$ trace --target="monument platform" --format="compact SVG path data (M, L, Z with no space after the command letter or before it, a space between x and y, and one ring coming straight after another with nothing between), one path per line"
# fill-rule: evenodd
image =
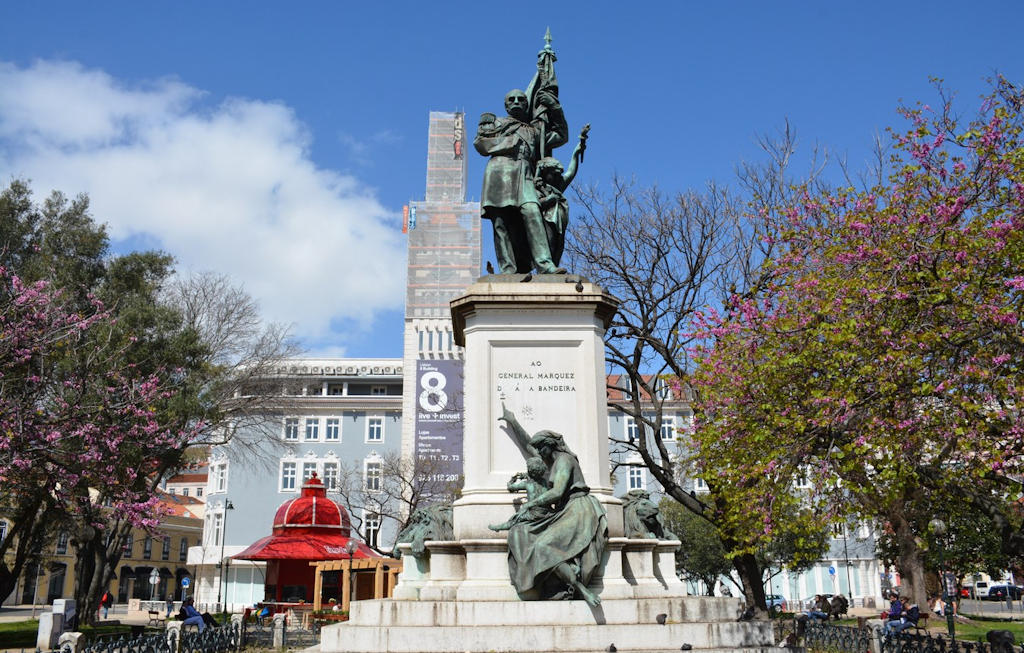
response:
M445 541L426 541L424 555L412 555L408 544L401 544L405 565L392 599L353 602L350 622L323 628L320 649L323 653L387 653L540 652L590 653L614 649L622 652L677 651L687 645L694 651L768 651L773 643L770 623L737 621L744 605L740 599L690 596L675 572L674 553L681 542L625 535L621 500L614 496L610 477L603 336L618 302L600 287L573 275L492 275L480 279L451 304L457 343L465 347L464 487L453 507L453 538ZM550 429L562 435L576 457L589 489L606 513L608 531L600 571L588 581L587 589L600 596L600 604L592 607L582 600L524 600L510 580L506 532L492 532L487 525L507 521L515 511L515 496L505 487L512 475L525 469L527 453L518 447L501 418L506 408L520 416L526 430Z
M521 652L534 651L585 653L607 651L612 644L619 652L678 651L686 644L703 653L731 650L766 652L771 649L772 635L770 622L737 622L742 606L741 599L690 596L686 597L606 600L593 609L582 601L429 601L406 602L389 600L361 601L353 604L353 622L323 628L320 650L347 653L386 651L397 653L461 653L467 651ZM664 625L659 623L659 615L664 615Z

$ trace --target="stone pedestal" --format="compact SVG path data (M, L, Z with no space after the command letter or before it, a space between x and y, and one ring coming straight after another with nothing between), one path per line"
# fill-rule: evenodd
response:
M64 627L64 617L63 613L45 612L40 614L37 633L37 639L36 648L43 650L51 650L55 648Z
M397 546L401 554L403 568L391 598L398 600L413 600L418 599L422 588L430 578L430 557L428 551L421 555L416 555L411 552L412 545L408 543L402 543Z
M676 572L676 566L675 553L681 545L681 541L675 540L659 541L654 551L655 569L655 575L665 590L683 595L687 594L686 586L678 576Z
M466 558L463 547L457 542L438 542L428 541L426 545L430 560L430 571L428 581L420 588L419 598L423 600L429 600L450 601L455 599L457 590L462 583L466 576Z
M519 277L492 275L469 287L465 295L451 303L456 342L466 348L464 391L465 429L463 458L465 482L461 498L454 504L453 515L456 540L476 542L466 549L467 589L458 595L489 600L508 599L510 584L507 568L499 574L507 553L501 550L506 536L489 531L487 525L506 521L514 512L513 497L505 488L510 476L526 469L526 457L499 419L506 405L530 434L546 428L560 433L576 456L592 493L607 508L610 536L622 535L621 502L613 496L610 482L603 335L618 302L600 288L575 277L556 275L537 276L530 283L521 283Z

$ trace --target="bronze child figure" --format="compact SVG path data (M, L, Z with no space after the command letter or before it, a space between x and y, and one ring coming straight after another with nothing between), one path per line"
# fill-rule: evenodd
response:
M533 500L549 489L546 477L549 469L540 457L530 457L527 461L527 474L521 472L514 475L507 485L507 489L511 492L525 490L528 502ZM551 511L551 507L543 505L535 505L529 508L523 503L517 513L504 523L496 525L489 525L490 529L496 531L508 530L513 526L521 522L545 518Z
M544 157L538 161L537 172L534 182L537 189L540 209L544 223L550 256L554 265L559 266L564 249L565 235L568 222L568 203L563 193L575 177L585 150L590 125L588 123L581 131L579 142L573 152L569 166L563 173L562 163L553 157Z

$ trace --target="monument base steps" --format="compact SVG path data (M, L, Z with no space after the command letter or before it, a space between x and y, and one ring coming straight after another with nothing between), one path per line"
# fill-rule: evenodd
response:
M352 621L322 628L321 653L362 653L366 651L387 651L395 653L532 652L536 651L578 653L605 651L613 644L620 652L677 651L685 644L702 653L736 650L768 652L772 647L772 630L770 622L736 622L742 610L742 601L730 598L682 596L678 597L605 600L594 609L582 601L418 601L374 600L353 603ZM665 625L658 624L658 616L664 614Z

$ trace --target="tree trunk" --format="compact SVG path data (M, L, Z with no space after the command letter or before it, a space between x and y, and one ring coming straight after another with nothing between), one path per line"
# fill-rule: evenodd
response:
M893 527L898 548L898 556L896 562L896 566L901 576L901 595L907 596L924 611L927 607L927 598L922 550L917 539L908 522L902 514L895 514L890 517L890 522Z
M748 608L753 607L755 619L764 620L769 618L764 589L762 583L762 571L754 555L747 553L733 558L733 563L741 582L745 603Z
M124 524L119 521L115 521L108 525L108 530L103 530L89 526L82 531L76 550L76 569L74 595L82 623L93 624L97 617L100 599L105 591L109 591L109 587L117 564L122 556L122 548L131 529L130 524Z
M49 504L42 493L25 496L25 502L15 506L16 510L5 515L10 523L9 529L0 547L0 603L4 600L16 589L19 579L32 559L36 557L33 552L41 551L48 525L52 518Z

